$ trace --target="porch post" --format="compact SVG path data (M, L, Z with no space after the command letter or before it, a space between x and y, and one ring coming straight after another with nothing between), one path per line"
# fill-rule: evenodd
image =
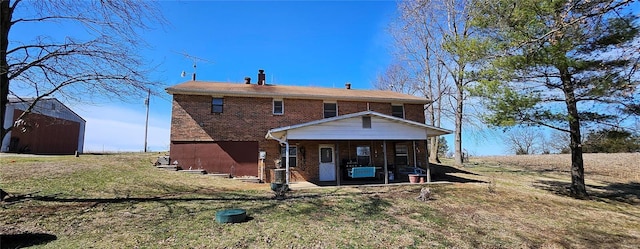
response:
M388 168L387 165L388 164L387 159L387 151L386 140L383 140L383 149L384 165L383 167L384 171L384 175L385 181L384 182L385 184L389 184Z
M429 148L428 141L430 140L426 140L425 143L425 150L426 154L425 156L426 162L426 166L427 182L431 182L430 166L429 157Z
M413 156L414 168L417 168L418 167L417 162L417 155L416 144L415 140L412 140L413 152Z
M335 159L336 177L336 185L339 186L341 185L341 178L342 174L341 170L339 150L339 143L336 143L335 146L335 155L334 153L335 158L334 161Z
M286 149L285 153L286 163L286 184L289 185L290 183L290 169L289 156L290 158L289 149L289 144L287 141L285 144Z

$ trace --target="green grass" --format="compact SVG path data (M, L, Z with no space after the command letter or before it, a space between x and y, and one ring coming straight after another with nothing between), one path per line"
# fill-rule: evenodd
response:
M5 203L0 208L0 234L5 234L1 243L11 243L9 234L53 235L56 239L33 243L38 248L344 248L630 248L640 243L640 207L632 201L599 195L590 200L576 200L556 192L555 182L568 180L568 175L539 172L516 167L483 163L461 169L469 173L454 173L459 177L481 181L463 184L429 185L434 198L426 203L416 200L422 185L373 187L329 187L318 189L290 191L285 200L275 200L268 184L253 184L157 169L150 164L157 154L128 154L45 157L13 157L4 155L0 159L0 187L20 197L18 201ZM235 224L219 224L215 222L215 212L228 208L244 208L250 217L246 222ZM614 179L599 184L610 187Z

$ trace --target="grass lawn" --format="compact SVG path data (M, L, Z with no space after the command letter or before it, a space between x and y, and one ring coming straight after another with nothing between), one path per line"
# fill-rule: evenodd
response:
M416 200L423 185L408 185L377 187L331 187L290 191L285 200L275 200L268 184L241 183L237 181L156 169L151 163L159 154L130 153L109 155L51 156L20 157L4 154L0 158L0 188L21 198L17 201L0 204L0 247L7 248L34 245L38 248L453 248L637 248L640 242L640 154L617 154L608 159L586 157L586 176L591 200L578 200L566 196L569 179L568 166L558 158L534 158L526 162L496 158L477 158L464 167L447 174L452 178L467 179L466 183L430 185L432 200L425 202ZM219 224L215 222L215 211L229 208L247 209L248 221L236 224Z

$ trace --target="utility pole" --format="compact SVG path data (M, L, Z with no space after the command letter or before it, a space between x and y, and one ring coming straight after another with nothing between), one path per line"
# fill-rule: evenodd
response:
M149 113L150 97L150 89L148 89L148 95L145 101L146 109L146 115L145 132L144 151L145 152L147 152L147 146L148 128Z

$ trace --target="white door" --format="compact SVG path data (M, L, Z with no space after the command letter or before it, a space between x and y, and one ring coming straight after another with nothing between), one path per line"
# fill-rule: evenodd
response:
M321 144L319 147L319 181L335 181L336 179L335 163L334 146L327 144Z

